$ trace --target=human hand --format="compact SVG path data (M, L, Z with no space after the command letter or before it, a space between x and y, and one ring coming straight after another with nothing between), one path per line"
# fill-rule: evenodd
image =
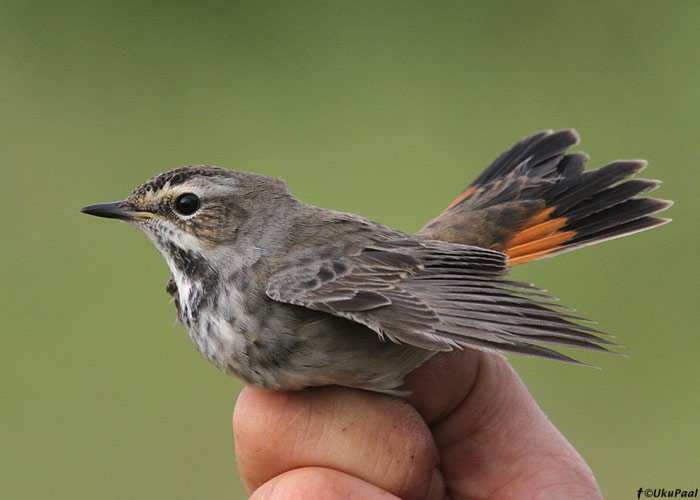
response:
M270 392L246 386L237 401L233 420L237 459L246 489L254 500L353 498L369 500L399 498L406 500L515 499L602 499L592 473L584 461L541 411L517 374L503 356L468 350L438 354L406 379L406 388L413 394L406 400L360 390L337 387L313 388L298 392Z

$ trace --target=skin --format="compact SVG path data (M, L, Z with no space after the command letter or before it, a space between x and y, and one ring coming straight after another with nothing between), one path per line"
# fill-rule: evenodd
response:
M253 500L384 499L400 498L405 500L598 499L602 498L592 473L582 458L544 415L517 374L502 356L470 350L439 354L406 378L406 388L413 392L407 400L338 386L314 388L298 392L271 392L248 386L240 395L234 412L233 423L237 459L245 487Z

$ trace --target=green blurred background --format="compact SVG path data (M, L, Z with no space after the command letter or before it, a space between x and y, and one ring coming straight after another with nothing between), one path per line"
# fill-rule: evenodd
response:
M700 486L698 267L698 214L700 111L700 2L483 2L157 2L59 1L0 1L0 117L2 320L0 375L0 498L245 498L235 466L230 417L240 384L206 363L192 347L163 289L169 273L163 260L141 233L127 226L78 214L85 204L123 199L133 187L160 171L191 163L207 163L283 177L297 196L310 203L356 213L411 232L437 213L500 152L523 136L544 128L577 127L594 167L618 158L647 158L651 165L643 175L665 181L657 196L677 201L668 214L676 221L662 228L516 269L515 278L533 281L619 337L630 359L584 353L583 359L604 368L595 370L530 359L512 359L540 404L591 465L607 499L635 498L638 487L695 488Z

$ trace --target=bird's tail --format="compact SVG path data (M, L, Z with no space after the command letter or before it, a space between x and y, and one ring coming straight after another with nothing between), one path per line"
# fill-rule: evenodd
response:
M420 237L491 248L508 254L511 265L537 260L603 241L652 228L671 220L651 215L669 208L672 202L638 195L658 188L660 181L630 178L647 166L644 160L619 160L594 170L584 171L588 156L583 153L565 153L580 140L575 130L541 131L524 139L502 154L439 215L416 234Z

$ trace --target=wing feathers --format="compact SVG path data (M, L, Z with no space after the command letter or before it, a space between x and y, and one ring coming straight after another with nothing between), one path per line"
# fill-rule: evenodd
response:
M505 280L506 255L490 250L435 241L419 241L408 239L371 244L358 254L333 260L321 261L298 267L291 266L270 278L267 295L273 299L325 312L360 323L375 331L380 337L432 350L450 350L457 346L468 346L573 361L571 358L535 344L540 344L607 351L603 345L616 346L612 341L598 337L599 331L576 322L587 321L567 313L571 309L551 303L552 299L530 284Z

